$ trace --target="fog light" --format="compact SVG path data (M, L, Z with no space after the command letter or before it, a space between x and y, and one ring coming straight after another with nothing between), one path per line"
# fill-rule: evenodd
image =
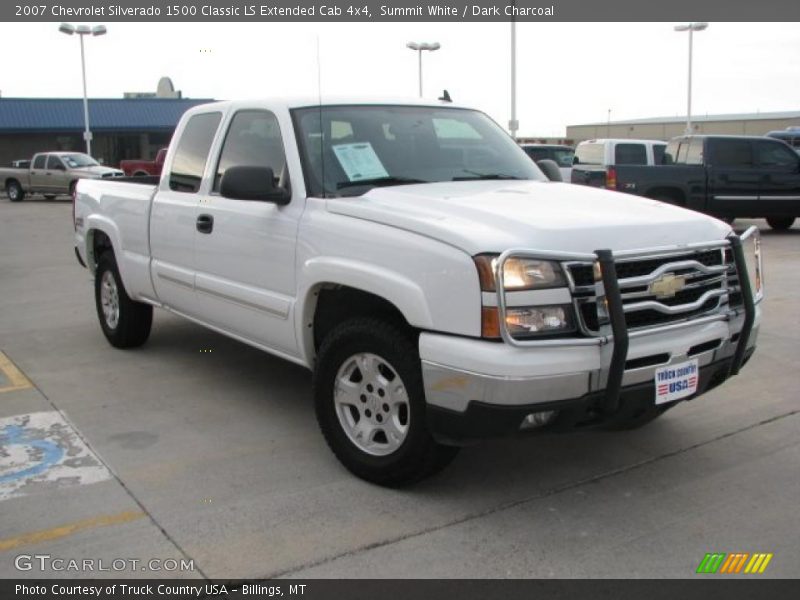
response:
M540 411L542 412L531 413L525 417L520 427L521 430L528 430L542 427L552 422L558 413L558 411Z

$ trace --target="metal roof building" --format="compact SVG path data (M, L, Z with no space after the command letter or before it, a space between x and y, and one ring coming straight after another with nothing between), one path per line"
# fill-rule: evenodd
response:
M123 158L152 158L159 148L167 144L178 121L185 111L194 106L213 101L209 99L160 98L124 98L120 99L89 99L89 120L93 138L93 155L107 164L115 165ZM37 152L56 150L84 151L83 131L84 124L82 99L21 98L0 98L0 164L4 165L13 160L28 158Z
M650 118L602 122L567 126L567 137L573 139L577 142L589 139L604 138L631 138L667 140L685 133L686 117L684 116ZM692 115L693 132L699 134L742 135L763 135L770 131L786 129L791 126L800 126L800 111L775 112L711 115Z

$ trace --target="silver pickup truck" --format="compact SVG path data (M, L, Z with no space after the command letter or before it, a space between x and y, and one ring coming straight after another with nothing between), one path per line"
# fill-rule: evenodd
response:
M0 180L11 202L21 202L27 194L41 193L47 198L53 198L60 194L73 194L78 180L84 178L97 179L124 176L124 171L101 165L89 155L75 152L47 152L35 154L27 168L0 168Z

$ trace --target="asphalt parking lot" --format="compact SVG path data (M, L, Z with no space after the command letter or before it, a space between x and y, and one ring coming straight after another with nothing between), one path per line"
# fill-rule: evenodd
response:
M108 346L97 323L89 274L74 261L70 201L32 198L16 205L0 198L0 577L96 576L252 578L273 577L692 577L706 552L774 554L762 577L796 577L800 572L800 411L796 378L800 355L800 224L787 232L773 233L763 221L737 222L737 228L752 223L762 228L767 293L758 351L741 375L695 402L685 403L641 431L617 433L593 432L500 440L465 449L446 472L408 490L385 490L355 479L333 458L316 426L308 371L157 310L150 342L136 351L119 351ZM67 560L128 561L120 572L59 571L16 558L44 554ZM181 560L194 568L180 571Z

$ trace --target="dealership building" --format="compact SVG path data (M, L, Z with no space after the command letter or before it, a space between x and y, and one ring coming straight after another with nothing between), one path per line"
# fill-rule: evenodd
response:
M120 160L133 158L152 159L160 148L167 145L181 116L189 108L213 100L182 98L180 92L162 93L127 93L124 98L110 99L89 99L88 104L93 156L104 164L117 165ZM85 151L83 99L54 98L0 98L0 165L7 166L11 161L30 158L34 153L49 151Z
M686 115L682 116L637 119L620 121L609 121L578 125L567 126L566 138L576 143L584 140L602 138L633 138L667 140L686 133ZM739 114L705 115L692 116L692 128L695 134L741 135L764 135L770 131L781 130L794 126L800 126L800 111Z

